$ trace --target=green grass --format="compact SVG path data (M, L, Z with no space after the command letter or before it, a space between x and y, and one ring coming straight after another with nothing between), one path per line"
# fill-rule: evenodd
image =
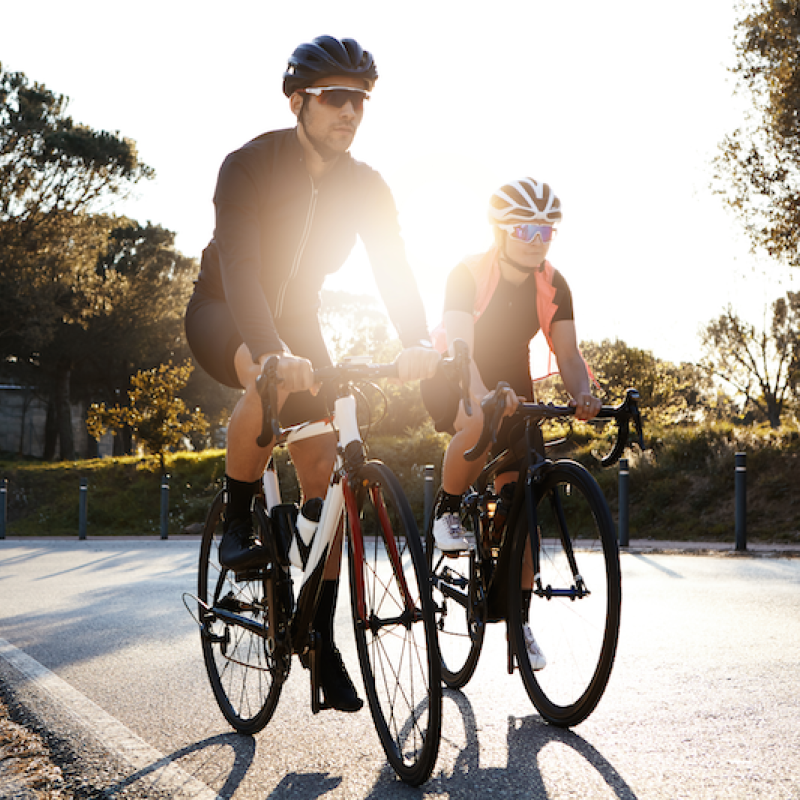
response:
M725 423L714 425L648 425L646 435L650 449L643 455L630 451L630 534L632 538L734 541L734 453L747 452L748 540L800 543L800 432L791 424L776 431L758 427L740 427ZM161 477L157 462L133 457L54 463L8 458L0 460L0 476L8 479L8 535L35 536L78 536L79 486L84 477L88 484L88 535L157 535L160 531ZM224 475L224 451L215 450L194 454L177 454L168 458L169 487L169 536L182 534L189 526L201 524ZM404 437L373 437L369 442L369 456L388 462L403 484L418 521L422 523L424 500L424 466L433 463L438 487L441 462L448 438L425 428ZM573 458L587 466L597 478L616 518L618 510L618 468L601 469L596 456L609 450L611 431L604 433L586 425L575 425L568 443L550 455ZM278 459L284 497L295 501L299 495L290 470L286 468L286 453L281 451Z

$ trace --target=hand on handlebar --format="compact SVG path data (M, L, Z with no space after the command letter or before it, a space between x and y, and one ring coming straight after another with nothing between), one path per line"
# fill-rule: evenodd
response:
M575 418L584 421L592 419L598 414L602 406L602 401L588 393L580 393L570 400L568 405L575 408Z
M400 382L433 378L442 355L437 351L429 347L415 346L404 349L397 358L395 362L398 369L398 378Z
M485 395L480 402L481 407L485 409L491 407L494 411L498 420L513 415L524 398L520 398L508 384L502 383Z
M319 388L319 384L315 382L313 368L311 362L307 359L287 353L279 353L278 358L277 374L280 380L280 389L287 392L298 392L308 390L316 394ZM262 368L270 355L263 355L260 360Z

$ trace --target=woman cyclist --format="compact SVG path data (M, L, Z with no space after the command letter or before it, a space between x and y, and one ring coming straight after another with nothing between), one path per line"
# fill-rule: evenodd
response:
M444 376L422 381L422 396L437 430L453 434L444 458L441 497L435 510L433 532L437 547L444 553L456 553L469 547L458 516L462 495L479 475L489 455L489 449L476 461L467 461L463 455L477 443L483 424L480 402L500 380L511 386L506 398L505 416L512 415L521 399L533 397L529 345L539 330L543 332L579 419L588 420L597 415L602 402L591 394L589 371L578 349L571 294L565 279L546 259L562 213L561 203L548 184L527 177L502 186L491 197L488 214L494 235L494 244L487 252L466 258L448 275L442 324L434 331L434 345L443 353L457 338L466 341L472 354L471 373L472 416L467 416L457 390ZM544 668L546 661L526 624L525 633L533 669ZM517 479L516 473L504 473L495 480L495 491L499 496L504 485ZM506 448L509 424L507 418L501 427L495 452Z

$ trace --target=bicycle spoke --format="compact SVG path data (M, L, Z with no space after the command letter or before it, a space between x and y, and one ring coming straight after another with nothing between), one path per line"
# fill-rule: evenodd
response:
M427 779L432 771L438 750L441 720L441 688L432 607L424 560L413 517L396 479L383 464L369 462L362 468L361 479L369 484L368 491L359 492L359 520L349 520L351 535L361 535L364 545L364 562L358 564L350 547L350 575L356 639L365 687L376 728L390 763L404 781L416 785ZM365 617L358 620L358 589L363 589Z
M510 581L509 624L520 674L534 705L548 721L565 726L574 725L586 718L595 708L607 685L614 659L618 634L621 596L619 563L614 525L602 492L586 469L572 462L557 462L537 485L537 541L540 572L527 615L521 592L532 585L532 575L526 575L526 565L531 563L526 519L521 520L516 534ZM544 669L534 669L527 654L523 628L527 624L546 660Z
M215 501L206 523L201 544L198 596L203 605L200 609L204 624L201 636L207 673L219 707L230 724L241 733L255 733L266 725L274 712L289 665L288 660L282 661L267 654L265 591L264 579L258 575L256 580L237 581L233 573L220 567L217 561L217 550L221 532L222 499L220 494Z

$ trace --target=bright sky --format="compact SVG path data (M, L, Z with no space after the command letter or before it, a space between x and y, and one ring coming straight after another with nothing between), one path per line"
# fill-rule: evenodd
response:
M197 258L214 231L212 197L218 168L226 154L262 132L295 124L281 89L281 75L293 47L323 33L357 39L375 55L380 77L351 152L383 173L396 197L410 261L424 297L431 327L439 320L446 273L466 254L482 251L491 241L485 210L492 191L509 180L528 175L550 182L562 200L565 217L549 258L573 287L579 339L619 338L671 361L694 360L699 356L698 328L722 312L728 304L757 324L766 305L792 287L782 269L751 256L739 226L710 191L710 161L724 135L738 124L743 106L732 94L734 0L676 0L668 5L630 0L555 2L521 0L493 3L406 0L402 3L313 0L303 2L146 0L126 4L98 0L35 0L5 5L0 32L0 63L70 98L69 112L75 121L135 139L142 160L156 170L156 179L136 188L137 197L114 210L176 231L179 250ZM362 254L357 251L330 287L373 292Z

